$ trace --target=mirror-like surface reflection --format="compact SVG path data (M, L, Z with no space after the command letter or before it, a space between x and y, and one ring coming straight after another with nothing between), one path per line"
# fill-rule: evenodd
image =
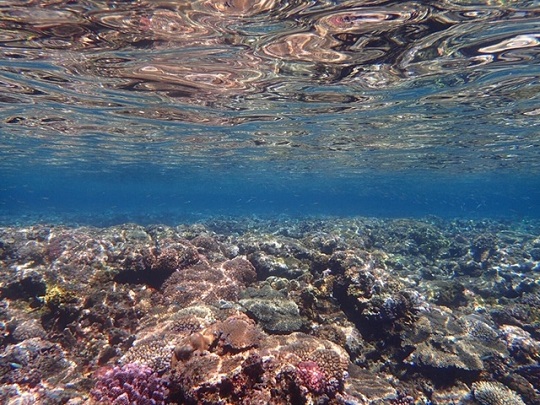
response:
M69 166L75 162L97 162L99 167L157 161L165 167L201 164L219 167L231 159L294 166L292 170L361 172L367 170L441 169L459 172L488 171L507 167L538 171L539 77L540 9L537 1L288 1L232 1L51 1L1 2L0 7L0 100L2 111L0 154L2 170L16 170L20 162Z

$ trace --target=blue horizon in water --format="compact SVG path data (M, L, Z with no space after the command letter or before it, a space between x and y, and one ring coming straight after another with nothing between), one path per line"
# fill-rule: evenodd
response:
M456 217L470 219L489 218L515 220L540 218L540 178L534 174L514 173L462 173L458 175L441 172L403 172L343 174L335 173L313 173L259 172L243 169L218 172L211 170L152 170L148 168L125 168L107 173L89 173L66 169L41 167L34 170L23 170L1 178L0 217L3 226L23 222L76 223L99 226L131 222L143 224L160 223L171 225L217 216L255 216L268 217L285 216L296 218L315 216L423 217L434 216L449 219Z
M215 216L340 216L476 218L540 218L540 134L538 13L536 1L496 2L295 2L260 1L250 2L181 2L177 5L158 2L51 2L7 2L3 7L0 45L0 223L65 222L95 225L129 222L172 224Z

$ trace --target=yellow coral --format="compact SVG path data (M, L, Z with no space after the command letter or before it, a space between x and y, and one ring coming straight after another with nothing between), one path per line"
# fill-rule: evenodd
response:
M72 302L76 300L76 296L72 291L68 291L57 285L56 285L47 289L44 299L45 304L50 307L58 307L64 304Z

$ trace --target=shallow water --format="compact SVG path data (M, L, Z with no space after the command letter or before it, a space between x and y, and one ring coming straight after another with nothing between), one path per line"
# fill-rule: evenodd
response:
M110 223L131 219L147 223L157 219L167 223L217 214L364 215L391 216L537 217L539 213L539 82L540 4L536 1L311 1L180 1L96 2L48 1L0 2L0 138L0 206L3 224L30 221Z
M274 0L118 1L24 0L0 2L0 402L8 404L252 404L433 405L540 404L540 359L540 1L499 0L388 1L376 0Z

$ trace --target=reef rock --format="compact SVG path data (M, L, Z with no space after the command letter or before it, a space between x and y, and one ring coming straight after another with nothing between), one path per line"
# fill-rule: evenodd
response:
M433 308L430 312L423 312L413 327L402 332L403 344L410 347L413 351L404 359L405 363L421 367L432 367L438 369L446 369L450 368L471 371L479 371L485 368L484 359L489 358L507 358L509 354L505 344L500 338L500 332L485 320L477 316L467 316L459 318L448 311Z
M288 333L300 330L304 323L297 304L292 300L288 299L286 295L279 291L273 289L267 285L260 289L250 288L243 292L242 297L239 302L247 311L267 332L274 333Z

